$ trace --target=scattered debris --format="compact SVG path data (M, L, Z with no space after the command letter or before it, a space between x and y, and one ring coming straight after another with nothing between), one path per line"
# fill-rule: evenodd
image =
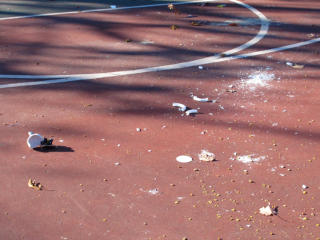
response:
M247 79L243 79L242 77L241 81L243 88L245 88L249 87L250 90L254 90L258 87L265 87L269 86L269 82L273 80L274 80L275 76L273 73L268 73L270 72L258 70L250 74Z
M53 139L49 139L45 138L39 134L35 133L34 133L30 131L28 134L29 135L27 140L27 144L29 148L33 149L39 147L44 147L52 145Z
M287 65L293 68L298 69L303 69L304 67L304 65L300 65L295 63L287 62L286 61L286 65Z
M175 6L171 3L169 4L168 5L169 10L174 10L175 8Z
M191 110L187 110L186 113L187 116L197 114L198 112L198 110L196 109L189 109Z
M193 96L193 100L201 102L209 102L209 98L200 98L196 96Z
M194 18L198 16L190 14L185 17L187 18Z
M185 155L181 155L177 157L176 156L176 160L181 163L188 163L192 161L193 160L192 157Z
M179 109L178 110L183 112L187 110L187 108L184 104L178 103L172 103L173 108L174 107L178 107Z
M253 154L249 155L245 155L239 156L238 155L236 159L241 162L244 163L248 163L259 162L260 160L264 160L265 158L265 156L255 157L257 158L252 157L255 155Z
M159 191L157 188L153 189L152 189L147 192L151 194L151 195L155 195L159 193Z
M307 187L304 183L302 186L302 189L307 189L308 187L308 185Z
M115 166L119 166L120 164L121 163L118 162L114 163Z
M42 190L43 188L43 187L40 182L37 182L33 179L29 179L28 182L28 187L38 190Z
M147 45L154 44L154 42L149 40L144 40L140 42L140 44Z
M140 128L136 128L137 133L138 132L141 132L141 129Z
M226 89L226 92L236 93L237 91L238 90L232 89Z
M179 27L178 26L173 24L173 25L170 26L171 30L175 30Z
M203 70L203 66L202 67L201 65L197 67L201 70Z
M206 150L201 150L201 152L202 153L198 154L200 162L201 161L205 161L209 162L210 161L214 161L216 156L215 155L215 154L210 152Z
M201 26L202 24L202 22L200 21L192 21L191 24L193 26Z
M222 8L223 8L227 5L225 4L220 4L215 7Z
M94 105L92 104L85 104L82 106L87 107L92 107Z
M233 27L239 26L239 24L234 22L232 22L227 25L229 26L235 26Z
M259 210L260 214L267 216L271 216L273 215L273 211L270 206L269 204L267 207L261 207Z
M206 135L204 134L208 133L208 130L205 130L200 132L201 135Z

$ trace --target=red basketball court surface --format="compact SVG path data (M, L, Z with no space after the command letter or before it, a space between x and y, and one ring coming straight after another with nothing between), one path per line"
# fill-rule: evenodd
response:
M320 239L320 176L320 113L318 104L320 100L319 66L320 62L320 2L315 0L302 1L248 0L242 2L241 1L179 2L175 5L145 1L147 5L136 6L131 2L131 7L109 5L104 9L88 12L75 10L53 14L3 16L0 20L0 108L1 187L0 240L54 240L110 239L114 240L159 239L199 240L230 239ZM29 130L54 139L55 148L43 151L28 149L26 142ZM189 116L171 105L178 102L200 113ZM198 155L203 149L215 154L215 161L200 161ZM42 192L28 187L28 179L34 179L43 185ZM274 210L272 216L260 215L259 208L269 206ZM192 157L192 162L182 163L175 160L180 154ZM208 102L195 101L192 97L209 98Z

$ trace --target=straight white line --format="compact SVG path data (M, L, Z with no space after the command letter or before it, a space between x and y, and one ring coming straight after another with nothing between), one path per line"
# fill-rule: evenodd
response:
M103 78L113 77L125 75L130 75L148 72L146 69L139 69L137 70L129 71L113 72L105 74L102 76L79 76L70 77L59 79L54 80L50 80L31 82L25 82L21 83L9 84L0 85L0 88L7 88L20 87L40 85L44 85L56 83L61 83L77 81L88 80ZM281 51L283 51L315 43L320 42L320 38L314 39L289 45L274 48L240 55L221 58L215 60L214 63L215 63L250 57L261 55L269 54ZM148 71L153 72L155 71Z
M319 42L320 42L320 38L317 38L313 39L297 43L279 47L274 48L265 50L258 51L250 53L240 55L232 56L225 58L227 60L223 60L226 61L236 59L238 59L250 57L261 55L269 54L281 51L283 51L287 50L304 46ZM219 60L215 62L221 62L219 58Z
M133 70L129 70L118 72L105 73L83 74L61 75L0 75L0 78L11 79L52 79L47 81L35 82L31 82L37 85L43 84L54 83L60 83L64 80L60 79L63 78L64 79L70 78L74 79L72 81L76 81L88 79L94 79L134 74L161 71L186 68L199 65L203 65L216 62L216 60L221 58L219 55L209 57L186 62L181 63L162 66L154 67L150 67L141 69ZM256 15L259 19L261 23L260 29L258 33L254 38L247 42L237 47L227 51L223 52L224 55L230 55L241 51L252 46L258 42L267 34L269 26L269 21L261 12L247 4L241 2L237 0L229 0L249 10ZM22 84L21 86L32 86L27 83L15 83L17 84L11 85L17 87L21 85L18 84ZM196 1L188 2L186 3L208 2L203 0L198 0ZM128 8L137 8L142 6L136 6L134 7L127 7ZM156 6L154 5L146 5L149 7ZM209 2L216 1L217 0L213 0ZM184 4L185 2L178 4ZM157 7L160 4L156 4ZM70 82L70 79L67 81ZM59 80L52 80L57 79ZM22 85L27 84L29 85Z

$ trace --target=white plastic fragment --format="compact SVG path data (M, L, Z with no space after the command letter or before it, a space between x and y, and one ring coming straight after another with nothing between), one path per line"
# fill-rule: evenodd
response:
M219 105L219 108L222 110L224 110L224 107L221 105Z
M247 155L237 156L236 159L241 162L244 163L249 164L255 162L260 162L258 161L263 160L267 157L263 156L257 157L254 157L254 154L250 154L252 155Z
M215 154L206 150L201 150L201 152L202 153L198 154L200 162L201 161L205 161L209 162L210 161L214 161L215 159Z
M269 204L267 207L261 207L259 210L260 214L267 216L271 216L273 213L273 212L271 208Z
M174 107L178 107L179 109L178 110L183 112L187 110L187 108L184 104L178 103L174 103L176 102L172 103L173 108Z
M151 189L147 192L150 193L148 194L155 195L159 193L159 190L155 188L156 189Z
M136 128L137 133L138 132L141 132L141 129L140 128Z
M197 67L201 70L203 70L203 66L202 67L201 65Z
M41 146L41 143L44 139L44 137L39 134L36 133L36 134L32 132L28 132L29 138L28 136L27 143L28 147L33 149L34 148Z
M111 10L112 9L116 9L118 7L115 5L110 5Z
M302 189L307 189L308 187L308 185L307 187L304 183L302 186Z
M192 161L193 160L192 157L185 155L181 155L177 157L176 156L176 160L181 163L188 163Z
M186 112L187 117L188 116L193 114L197 114L198 112L198 110L196 109L191 109L187 111Z
M201 102L209 102L209 98L200 98L196 96L193 96L193 100Z
M290 62L286 62L286 65L291 66L295 65L294 64Z

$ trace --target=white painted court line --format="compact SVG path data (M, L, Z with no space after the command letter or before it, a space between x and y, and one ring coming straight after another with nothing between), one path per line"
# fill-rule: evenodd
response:
M87 80L112 77L137 74L142 73L146 73L145 69L137 69L139 70L105 73L101 74L104 76L99 76L95 74L91 75L83 76L78 76L68 77L59 79L31 82L27 82L8 84L4 84L0 85L0 89L3 88L8 88L21 87L28 86L43 85L58 83L63 83L76 81ZM246 54L239 55L227 57L217 59L212 63L215 63L250 57L261 55L269 54L281 51L283 51L315 43L320 42L320 38L314 39L289 45L270 49L266 50L258 51ZM153 70L148 72L154 72Z
M239 55L228 56L226 57L213 56L192 61L169 65L132 70L106 73L86 74L60 75L0 75L0 78L13 79L50 79L50 80L9 84L4 84L0 85L0 88L7 88L29 86L41 85L57 83L61 83L77 81L95 79L112 77L137 74L142 73L153 72L185 68L194 66L220 62L250 57L283 51L315 43L320 42L320 38L317 38L306 41L280 47ZM244 44L238 47L225 52L222 54L230 55L245 49L253 45L262 39L267 33L269 24L267 19L261 12L254 8L237 0L228 0L238 4L248 9L258 16L261 22L261 27L259 32L256 37ZM168 4L157 4L153 5L149 5L126 7L114 9L102 9L88 10L72 12L56 13L25 16L6 18L0 19L0 21L20 18L39 17L57 15L90 12L95 12L116 10L123 9L150 7L164 6ZM178 4L187 4L201 2L213 2L217 0L207 1L199 0L201 1L183 2Z
M221 59L220 55L218 55L209 57L191 61L174 64L155 67L150 67L141 69L121 71L119 72L99 73L91 74L83 74L61 75L0 75L0 78L5 79L51 79L46 81L36 82L27 82L11 84L6 84L0 85L0 88L18 87L57 83L76 81L111 77L143 73L152 72L180 69L194 66L203 65L216 62L219 59ZM261 40L267 34L269 26L269 21L261 12L247 4L241 2L237 0L228 0L248 9L258 17L261 23L261 26L259 31L255 37L249 41L237 47L227 51L223 52L224 55L229 55L234 54L252 46ZM154 4L156 5L136 6L113 9L105 9L106 10L128 9L146 7L153 7L166 5L168 4ZM198 1L183 2L178 4L187 4L205 2L215 2L218 0L196 0ZM48 16L48 14L40 14L42 15L24 16L20 16L20 18L35 17L39 17ZM96 11L102 11L103 9L99 9L95 10L90 10L91 12ZM5 18L6 21L13 18ZM72 12L70 13L80 13L80 11L76 12ZM68 14L71 12L61 14Z

